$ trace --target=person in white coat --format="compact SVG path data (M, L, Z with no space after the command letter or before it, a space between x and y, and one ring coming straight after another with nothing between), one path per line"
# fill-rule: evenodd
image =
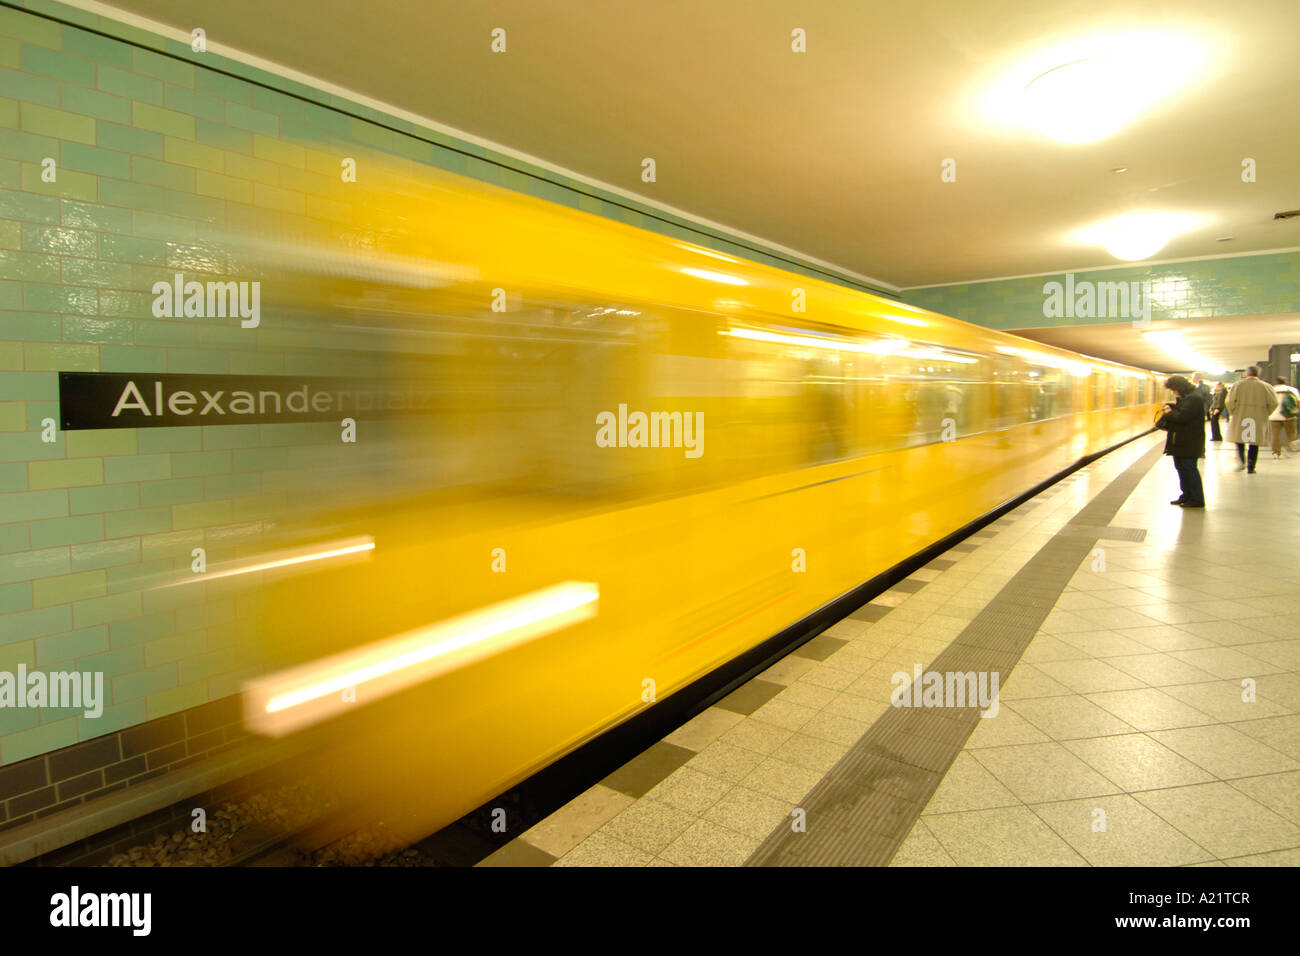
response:
M1297 416L1300 412L1300 391L1289 385L1285 378L1277 378L1273 388L1280 402L1270 416L1270 421L1273 458L1281 458L1284 449L1288 454L1293 452L1297 436Z

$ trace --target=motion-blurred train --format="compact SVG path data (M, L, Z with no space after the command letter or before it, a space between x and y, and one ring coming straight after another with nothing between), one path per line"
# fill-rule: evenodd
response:
M350 775L417 805L429 830L448 823L906 558L1090 454L1147 431L1163 391L1155 374L1047 346L468 179L395 165L335 191L348 210L315 236L263 236L243 246L263 271L263 331L314 329L334 371L388 396L354 401L355 441L322 441L311 486L294 486L295 511L274 520L275 533L225 565L233 589L258 641L263 673L245 688L246 724L267 736L312 735L325 762L347 753Z

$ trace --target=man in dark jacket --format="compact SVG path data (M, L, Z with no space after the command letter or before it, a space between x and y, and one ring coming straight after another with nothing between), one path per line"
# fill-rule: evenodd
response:
M1206 407L1195 386L1183 376L1173 374L1165 383L1166 388L1180 395L1175 405L1164 405L1164 413L1155 426L1167 431L1165 454L1172 456L1179 478L1182 495L1170 504L1188 508L1201 508L1205 506L1202 482L1198 470L1198 459L1204 456Z

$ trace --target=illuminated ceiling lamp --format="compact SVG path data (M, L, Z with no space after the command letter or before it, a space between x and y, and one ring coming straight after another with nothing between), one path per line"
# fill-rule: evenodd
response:
M1205 72L1209 43L1202 39L1154 31L1096 32L1034 51L1011 66L982 93L985 116L1002 124L1032 129L1060 142L1076 144L1098 141L1116 133L1149 107L1172 96Z
M1119 259L1127 261L1135 261L1148 258L1159 252L1172 237L1177 225L1171 222L1170 217L1153 214L1121 217L1103 229L1103 245L1110 254Z
M1116 258L1125 261L1144 260L1160 252L1173 237L1194 227L1202 221L1202 217L1179 213L1133 213L1086 227L1074 234L1075 241L1090 245L1100 245Z
M1127 125L1140 108L1136 98L1125 96L1126 70L1109 56L1092 56L1060 65L1037 76L1025 86L1026 115L1033 126L1048 136L1061 142L1078 144L1103 139Z

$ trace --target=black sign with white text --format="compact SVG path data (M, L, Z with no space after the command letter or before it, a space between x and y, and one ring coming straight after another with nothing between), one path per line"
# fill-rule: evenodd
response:
M59 372L60 417L63 430L337 421L345 417L375 416L433 411L434 388L416 383L384 382L324 377L140 373Z

